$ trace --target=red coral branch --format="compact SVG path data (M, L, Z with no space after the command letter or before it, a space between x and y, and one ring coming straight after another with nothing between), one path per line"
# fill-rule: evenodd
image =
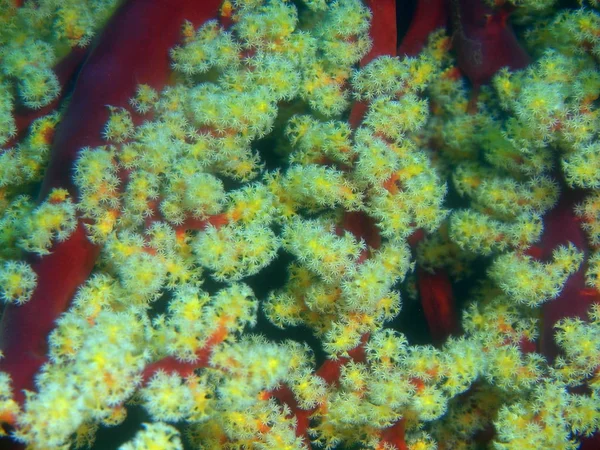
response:
M578 317L587 321L587 313L591 304L595 297L586 295L585 287L585 267L581 266L579 270L568 278L561 292L557 298L544 304L542 308L542 333L540 343L540 351L551 360L557 355L558 349L554 340L554 325L561 319L567 317ZM550 259L552 250L559 246L571 243L581 251L589 255L589 247L584 233L574 212L574 205L582 200L582 194L565 188L559 202L544 218L544 231L539 246L540 251L539 259L544 260Z
M373 44L371 49L367 55L361 60L361 66L363 66L377 57L384 55L395 55L397 42L396 24L396 0L365 0L365 4L372 11L372 20L369 35Z
M433 274L426 272L422 269L418 270L418 286L422 305L432 338L437 343L441 343L449 336L459 330L458 318L456 312L453 296L452 287L449 277L445 271L437 271Z
M69 189L73 195L77 195L72 179L73 166L82 147L102 145L101 131L108 117L106 105L125 106L138 84L145 83L159 89L167 83L170 73L169 50L178 40L182 23L186 19L197 25L217 16L220 0L205 0L200 3L193 0L131 0L123 5L110 21L79 73L68 108L55 136L50 162L41 191L41 198L45 197L51 188L60 187ZM7 306L0 341L6 357L0 361L0 369L8 372L13 379L13 385L19 401L23 401L22 389L34 389L33 377L44 360L47 336L57 318L66 308L76 289L90 274L99 250L85 238L81 220L76 231L67 241L55 245L51 254L36 262L33 267L38 276L38 286L26 307Z
M454 33L453 38L454 48L457 55L458 65L474 86L480 86L488 82L501 68L520 69L526 67L530 62L530 58L520 45L508 21L511 11L506 8L494 9L490 7L481 0L452 0L451 6Z
M445 28L448 21L448 0L417 0L416 8L408 30L397 50L398 56L416 56L423 48L426 44L429 36L432 32L440 28Z

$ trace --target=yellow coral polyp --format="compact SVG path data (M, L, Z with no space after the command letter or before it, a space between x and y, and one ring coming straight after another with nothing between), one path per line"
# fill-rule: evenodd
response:
M0 295L16 309L34 293L36 272L19 260L27 251L45 255L83 222L88 238L100 248L100 260L48 337L49 355L21 411L12 400L10 380L0 373L0 408L14 417L15 437L32 448L61 448L89 442L98 424L113 425L123 420L130 398L141 404L152 420L120 450L183 448L178 431L164 422L185 422L190 445L205 448L305 449L309 440L325 447L393 448L385 433L403 430L406 449L471 448L480 430L495 428L492 446L500 448L574 448L579 437L597 432L600 417L597 405L600 308L593 306L588 319L566 318L556 323L554 337L561 353L553 363L527 348L539 338L539 305L556 300L569 277L584 266L590 299L600 284L600 221L596 100L599 88L597 18L592 9L544 9L543 21L537 20L540 3L519 2L519 38L527 42L533 62L521 71L502 69L466 112L472 92L460 76L443 31L434 32L422 52L411 58L384 56L359 67L369 48L369 10L359 0L247 0L222 3L226 26L213 19L196 28L188 21L182 25L182 43L170 52L175 83L160 92L141 84L125 109L111 107L103 135L111 145L81 149L73 173L78 200L57 189L39 206L23 195L41 180L49 155L49 139L60 119L56 113L34 122L27 136L0 156ZM29 2L1 17L0 141L5 143L17 133L12 111L23 104L36 108L53 100L59 87L51 69L65 46L88 41L114 1L90 2ZM396 321L402 305L418 297L423 270L469 281L469 305L462 307L462 338L448 338L437 346L413 344L414 333L400 334ZM533 258L546 215L560 199L566 184L584 197L575 208L590 247L558 246L549 260ZM256 324L262 332L265 318L287 338L293 326L305 329L320 343L316 358L307 344L250 334ZM368 108L361 124L350 126L346 121L356 99ZM165 360L194 373L185 378L175 370L147 372ZM132 112L144 115L144 123L133 125ZM324 357L323 372L314 365Z

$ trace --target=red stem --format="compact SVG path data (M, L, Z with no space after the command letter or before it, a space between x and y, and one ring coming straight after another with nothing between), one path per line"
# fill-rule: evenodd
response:
M474 86L478 86L488 83L491 79L501 68L520 69L526 67L530 61L529 57L520 45L508 21L510 11L506 9L493 9L482 0L451 0L451 8L453 23L453 46L457 55L458 65Z
M396 26L396 0L365 0L365 4L372 11L372 20L369 35L373 44L371 49L367 55L361 61L361 66L365 65L369 62L378 57L384 55L389 55L394 56L396 53L397 37Z
M449 336L459 330L459 325L454 302L451 283L448 275L444 270L439 270L432 274L427 272L419 268L417 277L420 296L422 305L432 338L437 343L441 343Z
M397 50L398 56L416 56L423 48L426 44L429 36L432 32L440 28L445 28L448 21L448 0L417 0L416 8L408 30Z
M565 317L578 317L586 321L589 306L597 297L585 295L585 269L582 265L579 270L568 278L561 292L557 298L545 303L542 308L542 333L540 341L540 350L549 360L553 360L559 352L554 339L554 325L561 319ZM544 218L544 231L539 246L541 253L538 259L545 260L550 259L553 250L560 245L571 243L580 250L589 254L589 249L584 231L579 227L579 222L574 212L574 205L583 199L582 193L564 188L559 202Z
M42 200L53 187L68 188L73 195L77 195L72 179L72 168L81 148L85 146L97 146L102 144L101 131L108 117L106 105L125 106L138 84L145 83L159 89L167 83L170 72L169 50L179 39L181 25L186 18L197 25L217 16L220 0L131 0L123 5L109 22L78 76L68 108L55 136L50 162L40 194ZM99 249L87 240L80 221L77 231L66 241L55 245L52 254L33 263L38 277L38 285L31 300L23 307L9 305L6 310L0 340L5 356L0 362L0 368L11 375L16 396L21 403L24 398L22 389L34 390L33 379L44 359L47 349L46 339L57 318L67 307L78 286L87 279L94 265Z
M396 56L397 35L396 24L396 0L365 0L366 6L370 8L372 12L372 19L369 34L372 41L372 47L368 54L364 56L360 62L360 66L363 67L374 59L379 56L385 55ZM362 101L355 101L350 112L349 123L355 129L360 125L368 107L367 103Z

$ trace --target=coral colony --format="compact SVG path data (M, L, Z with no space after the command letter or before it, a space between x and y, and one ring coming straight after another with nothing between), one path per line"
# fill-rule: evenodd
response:
M230 449L512 450L600 448L600 113L600 18L598 0L556 2L552 0L419 0L415 3L390 0L0 0L0 294L3 309L0 330L0 447L39 450L86 448L131 450Z

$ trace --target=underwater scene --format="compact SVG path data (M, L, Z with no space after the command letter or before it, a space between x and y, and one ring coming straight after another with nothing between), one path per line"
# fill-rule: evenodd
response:
M0 0L0 449L15 450L484 450L598 450L600 439L600 0Z

